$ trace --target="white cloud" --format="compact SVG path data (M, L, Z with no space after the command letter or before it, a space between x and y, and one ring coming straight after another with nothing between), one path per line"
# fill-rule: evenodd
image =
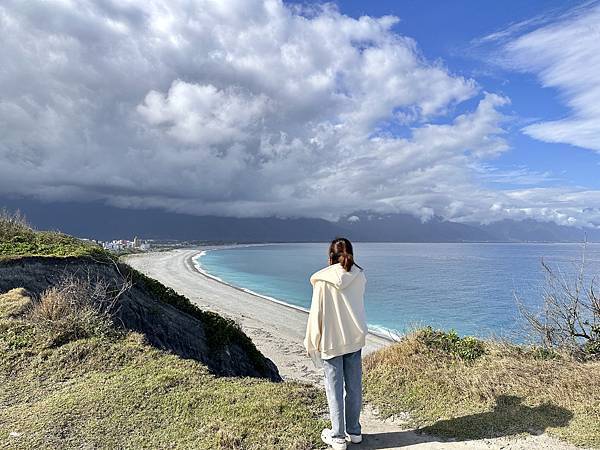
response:
M483 188L477 168L506 150L501 109L510 100L497 94L480 92L477 82L452 73L440 64L428 62L412 40L392 32L396 18L346 17L331 6L290 7L277 0L197 0L63 1L27 2L4 0L0 10L0 194L28 195L48 199L93 199L124 207L158 207L174 211L237 216L314 216L332 218L365 209L381 212L409 212L426 219L435 214L458 220L483 220L531 215L563 221L563 215L575 218L577 224L600 223L597 213L581 205L600 204L594 192L562 192L564 202L553 202L554 192L505 192ZM454 105L471 98L479 101L473 109L457 116ZM401 137L388 130L389 125L407 127L410 135Z
M580 10L575 14L571 14L565 19L525 34L509 42L506 46L507 57L512 65L518 69L534 73L538 76L543 86L557 89L564 101L572 111L569 116L555 120L535 123L524 128L524 132L534 138L547 142L570 144L600 152L600 53L598 43L600 39L600 5Z
M266 112L268 100L265 95L253 95L242 92L238 92L234 89L220 90L212 85L201 85L186 83L176 79L171 86L167 96L153 90L147 94L143 103L138 106L137 110L151 126L164 125L169 135L184 143L208 146L231 143L248 139L252 131L259 132L261 119Z

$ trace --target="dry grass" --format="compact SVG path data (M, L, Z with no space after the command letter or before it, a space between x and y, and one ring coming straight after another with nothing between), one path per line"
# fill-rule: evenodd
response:
M113 336L117 331L113 325L111 314L116 306L119 297L128 287L127 283L117 290L111 288L104 280L79 277L68 275L55 285L47 289L34 304L29 315L29 320L40 330L48 336L48 346L55 346L74 340L96 336Z
M1 295L0 296L0 315L9 318L17 317L29 312L33 304L27 291L22 288L15 288Z
M581 363L566 356L541 352L536 350L495 343L485 343L485 354L470 362L443 351L426 345L416 332L391 347L379 351L365 358L365 399L377 407L385 417L410 412L415 425L421 426L427 432L463 439L476 439L514 434L547 432L579 445L600 446L600 362Z
M32 226L27 221L24 215L19 211L12 213L3 208L0 211L0 240L5 240L13 236L33 231Z
M325 423L321 418L325 408L323 392L313 386L296 383L275 383L262 379L214 377L200 362L183 359L148 346L141 335L134 333L120 333L109 339L101 333L47 346L47 335L39 320L60 321L78 309L65 305L66 290L47 293L34 314L26 312L8 317L3 307L18 301L20 291L15 290L0 296L0 426L0 448L21 449L64 448L147 448L240 449L274 449L305 450L321 448L319 434Z

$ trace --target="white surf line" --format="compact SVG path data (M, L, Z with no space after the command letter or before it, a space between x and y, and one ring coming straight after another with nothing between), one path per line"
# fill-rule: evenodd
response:
M232 284L215 275L211 274L202 267L199 262L202 256L206 255L208 251L220 250L228 248L234 248L239 246L232 246L215 248L204 250L195 255L191 256L194 268L203 275L213 280L235 289L255 296L293 309L308 314L309 310L300 306L294 305L279 299L253 291L253 290ZM238 245L241 247L245 247L263 245L278 245L276 244L253 244L251 245Z
M205 256L209 251L222 250L231 248L257 246L281 245L277 243L268 244L239 244L207 249L201 251L191 256L192 265L197 272L208 278L232 288L249 294L281 305L307 314L309 313L309 309L291 304L283 300L253 291L253 290L232 284L215 275L211 274L203 268L199 262L202 256ZM388 329L384 327L371 325L368 328L369 333L385 340L394 342L399 340L403 335L396 331Z

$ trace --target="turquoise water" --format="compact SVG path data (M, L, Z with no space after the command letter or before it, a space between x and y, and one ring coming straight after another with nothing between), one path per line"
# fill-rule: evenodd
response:
M429 325L444 329L455 329L460 333L484 337L492 335L519 340L522 325L515 299L515 293L527 305L535 308L541 305L544 280L541 259L561 269L565 274L574 273L576 263L581 259L582 248L581 244L463 244L355 243L355 260L364 268L368 280L365 301L368 324L374 329L394 330L402 333L416 326ZM209 251L197 260L204 271L230 284L304 308L309 308L311 297L310 275L327 264L327 244L283 244L237 247ZM586 254L588 274L600 274L600 244L588 244Z

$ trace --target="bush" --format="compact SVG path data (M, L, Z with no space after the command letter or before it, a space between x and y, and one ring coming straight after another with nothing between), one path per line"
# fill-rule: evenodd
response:
M35 303L29 318L41 331L46 333L48 337L48 346L59 346L71 341L98 336L113 336L117 331L113 326L111 314L115 308L120 294L126 290L126 285L116 294L107 283L101 280L92 281L88 278L79 278L72 276L66 276L57 284L47 289Z
M543 307L540 311L533 311L528 308L516 297L521 312L538 338L539 342L543 348L554 351L567 352L580 359L600 358L600 298L595 277L588 281L585 275L585 246L582 259L576 270L576 274L569 280L560 269L554 269L542 259L541 263L546 276Z
M485 353L485 346L483 342L471 336L467 336L462 338L453 330L446 332L438 330L433 330L430 326L417 332L416 336L418 341L422 343L429 348L441 351L447 354L451 355L464 361L474 361Z
M30 233L33 231L32 228L26 220L23 214L19 211L12 213L3 208L4 209L0 209L0 241L4 241L17 235Z
M23 315L31 309L32 304L29 293L24 288L16 288L0 295L0 318L15 318Z

